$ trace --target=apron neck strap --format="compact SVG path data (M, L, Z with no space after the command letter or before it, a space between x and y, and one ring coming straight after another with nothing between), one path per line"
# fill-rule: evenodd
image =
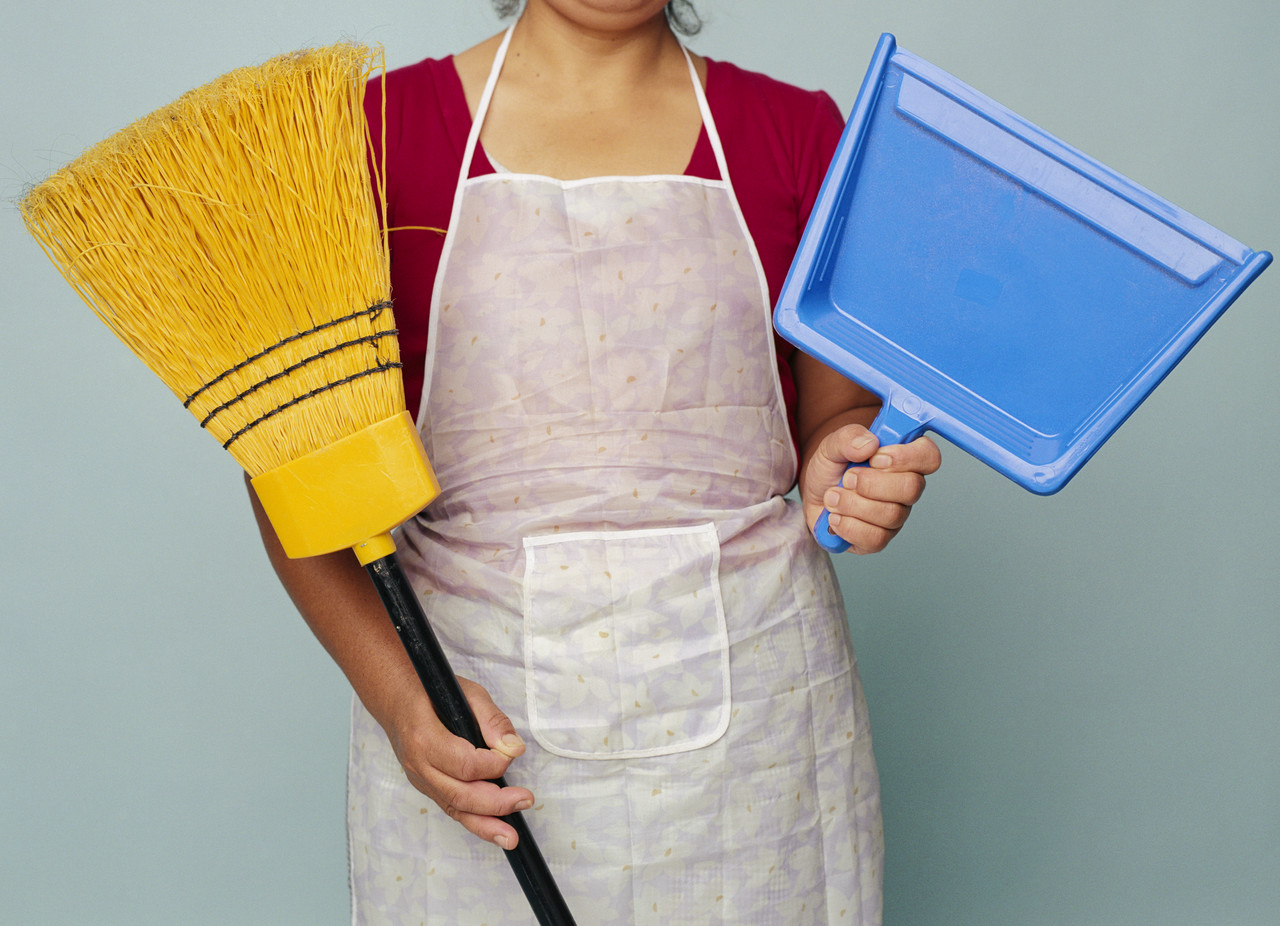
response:
M467 180L481 131L510 43L516 23L512 23L505 32L496 54L480 98L467 139L458 180L459 187ZM719 135L702 85L688 49L681 42L680 47L686 62L703 124L707 132L721 178L726 184L730 181L727 164Z
M488 108L510 44L515 25L513 22L505 32L494 59L474 115L464 151L458 183L460 188L469 175L470 167Z
M702 84L688 49L681 42L680 46L686 61L702 120L716 160L721 179L726 185L730 184L727 163L717 128Z

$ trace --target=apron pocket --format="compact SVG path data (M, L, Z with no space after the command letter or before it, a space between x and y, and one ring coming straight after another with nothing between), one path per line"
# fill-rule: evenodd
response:
M729 723L730 692L727 630L718 577L720 549L713 523L687 528L583 533L525 538L524 647L528 715L531 732L541 746L555 755L584 759L616 759L661 755L701 748L722 736Z

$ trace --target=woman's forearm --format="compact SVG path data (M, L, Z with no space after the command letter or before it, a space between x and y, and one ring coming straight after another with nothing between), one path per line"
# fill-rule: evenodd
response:
M317 639L343 671L363 705L384 730L409 781L477 836L509 850L518 843L518 834L502 817L532 806L533 794L523 787L499 787L492 781L504 775L512 759L525 749L509 718L497 707L481 687L465 679L458 679L489 747L481 750L449 732L441 723L370 577L350 550L300 559L287 558L251 487L249 492L267 553L283 585Z
M285 590L319 642L339 666L368 710L386 728L404 691L420 687L415 672L382 605L372 581L352 552L345 550L319 556L296 559L287 558L253 490L249 487L251 502L268 557Z

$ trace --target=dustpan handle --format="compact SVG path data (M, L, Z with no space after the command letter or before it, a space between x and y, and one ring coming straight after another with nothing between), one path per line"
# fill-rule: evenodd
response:
M416 596L392 552L365 565L437 714L446 728L478 748L487 748L479 725ZM517 830L517 847L506 851L507 858L541 926L574 926L574 920L522 815L518 812L500 818ZM507 784L500 778L494 782L502 788Z
M925 417L919 401L913 397L907 396L902 398L892 397L885 401L877 417L869 429L882 446L911 442L926 430ZM829 529L829 512L824 509L817 520L813 531L815 539L822 548L832 553L840 553L849 549L850 544ZM868 463L850 463L846 468L846 474L850 469L867 467ZM896 402L906 405L912 412L903 411Z

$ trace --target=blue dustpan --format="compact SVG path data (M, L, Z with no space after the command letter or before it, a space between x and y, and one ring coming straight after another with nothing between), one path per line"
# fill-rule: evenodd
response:
M1146 397L1236 297L1271 261L1041 130L932 65L901 49L888 33L881 38L778 301L773 321L781 336L883 397L884 406L872 429L883 444L908 441L933 430L1035 493L1048 494L1060 489ZM826 529L825 515L814 533L829 550L846 546Z

